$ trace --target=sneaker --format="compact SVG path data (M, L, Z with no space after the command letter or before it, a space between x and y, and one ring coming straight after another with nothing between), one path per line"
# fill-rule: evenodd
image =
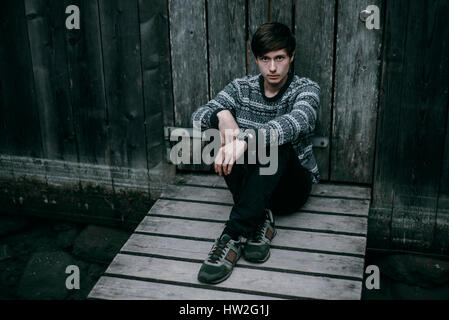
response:
M215 243L209 253L208 258L204 261L198 274L198 280L201 282L215 284L224 281L230 276L235 265L241 255L242 249L242 242L233 240L229 235L223 234Z
M248 239L245 245L244 254L243 252L244 259L250 262L261 263L267 261L270 255L270 247L272 239L276 236L276 230L274 224L274 219L271 210L265 208L266 215L267 217L263 224L260 225L255 231L253 236Z

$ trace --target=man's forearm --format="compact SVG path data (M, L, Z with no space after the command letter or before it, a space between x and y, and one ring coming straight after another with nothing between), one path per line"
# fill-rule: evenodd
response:
M218 127L220 131L227 129L239 129L239 127L234 117L230 111L228 110L223 110L217 113L218 122L219 126Z

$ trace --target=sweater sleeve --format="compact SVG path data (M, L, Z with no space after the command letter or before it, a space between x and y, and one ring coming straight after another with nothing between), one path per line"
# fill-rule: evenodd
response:
M308 83L300 89L294 101L293 107L290 112L277 117L261 126L255 131L257 140L263 137L263 133L265 136L265 145L275 144L282 145L286 143L295 141L298 137L312 133L314 131L317 118L317 112L320 101L320 88L318 84L308 79Z
M199 123L201 128L196 127L198 129L205 130L210 128L214 128L218 129L218 122L217 113L223 110L228 110L232 113L235 119L235 109L238 92L234 82L230 82L222 91L220 91L214 99L211 100L206 104L199 107L193 112L189 123L193 126L197 123Z

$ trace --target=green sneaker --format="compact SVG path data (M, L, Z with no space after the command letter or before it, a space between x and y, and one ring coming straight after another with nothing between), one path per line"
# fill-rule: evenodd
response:
M219 238L217 239L210 252L207 259L203 263L198 274L198 280L201 282L215 284L224 281L230 276L235 265L241 255L242 249L242 242L233 240L228 234L224 234Z
M276 236L276 230L274 224L274 219L271 210L265 209L267 217L263 224L259 226L252 237L247 240L244 251L243 256L245 260L250 262L261 263L267 261L270 255L270 247L272 239Z

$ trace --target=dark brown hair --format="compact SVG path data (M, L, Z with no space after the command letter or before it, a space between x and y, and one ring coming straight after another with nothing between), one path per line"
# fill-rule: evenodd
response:
M251 44L251 47L253 54L256 58L260 57L269 52L284 49L286 49L288 55L291 57L295 49L296 43L295 37L293 36L289 27L281 23L275 22L263 24L259 27L253 36Z

